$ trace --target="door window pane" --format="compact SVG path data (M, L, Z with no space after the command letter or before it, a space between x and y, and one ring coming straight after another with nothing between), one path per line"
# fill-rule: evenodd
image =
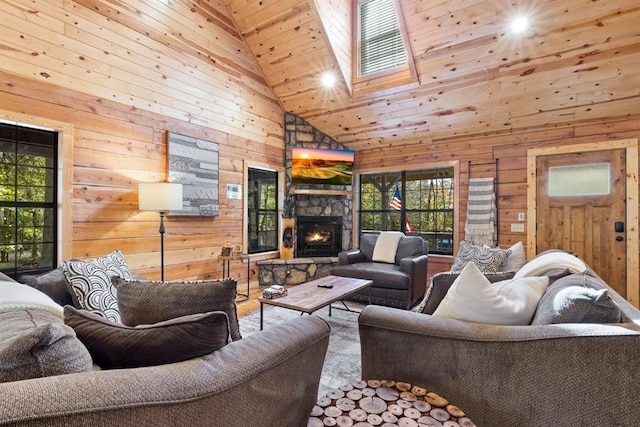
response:
M573 165L549 167L548 191L549 197L591 196L606 195L610 193L610 163L598 163L596 164Z

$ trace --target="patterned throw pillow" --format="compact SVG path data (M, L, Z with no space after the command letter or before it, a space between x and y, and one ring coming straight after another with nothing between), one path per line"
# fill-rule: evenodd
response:
M61 267L71 287L70 291L75 295L81 308L90 311L117 323L121 322L117 301L116 291L111 282L111 277L120 277L127 280L132 277L125 258L119 249L105 256L87 260L74 260L62 262Z
M450 272L461 272L468 262L473 262L481 272L498 272L503 271L502 268L509 256L511 251L497 248L492 248L481 246L477 246L465 241L461 241L459 250L451 268Z

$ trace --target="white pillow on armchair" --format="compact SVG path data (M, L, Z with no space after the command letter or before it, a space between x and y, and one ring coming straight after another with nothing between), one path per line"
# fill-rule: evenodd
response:
M395 263L395 259L399 242L402 237L404 237L404 233L395 231L382 231L379 235L376 241L373 252L372 261L378 262L391 263L391 264Z

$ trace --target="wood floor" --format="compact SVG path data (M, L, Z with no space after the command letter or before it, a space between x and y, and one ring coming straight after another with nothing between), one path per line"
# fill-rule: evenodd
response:
M262 296L263 287L256 287L254 288L250 288L249 296L248 300L237 303L237 309L238 317L241 318L250 314L258 310L260 306L258 298ZM245 297L238 297L239 300ZM242 290L239 291L242 292Z

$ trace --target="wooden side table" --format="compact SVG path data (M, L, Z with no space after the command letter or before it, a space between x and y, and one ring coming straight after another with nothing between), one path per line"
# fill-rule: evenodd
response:
M217 259L222 261L223 269L223 278L230 278L230 265L231 261L238 260L242 261L246 260L247 264L247 273L246 294L238 292L238 296L244 297L245 298L238 301L245 301L249 299L250 281L250 254L233 254L228 256L219 255Z
M445 398L435 393L418 386L413 386L408 383L384 380L358 380L327 392L326 396L321 397L313 408L307 426L311 427L334 426L400 426L407 427L430 426L448 426L475 427L474 423L466 416L463 410L453 405Z

